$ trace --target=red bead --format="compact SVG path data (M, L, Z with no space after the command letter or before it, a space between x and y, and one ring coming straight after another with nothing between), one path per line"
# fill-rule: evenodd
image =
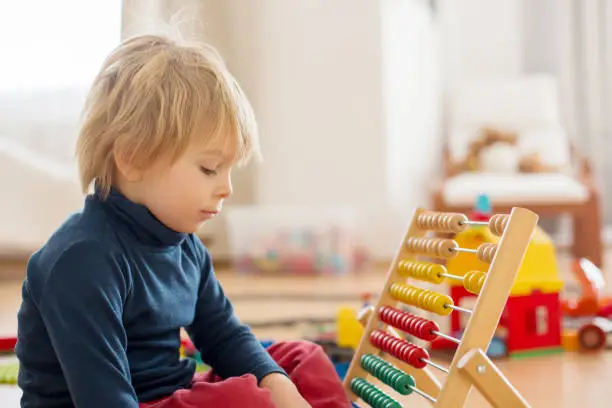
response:
M421 317L390 306L381 306L379 309L378 314L381 321L407 333L426 341L434 341L438 336L432 332L435 331L439 331L439 327L436 322Z
M423 368L426 364L424 360L429 358L429 354L426 350L411 343L405 340L394 337L380 330L374 330L370 336L371 343L382 351L386 352L416 368Z
M411 365L416 368L425 368L426 364L425 360L429 358L428 352L420 347L415 346L410 352L406 361Z

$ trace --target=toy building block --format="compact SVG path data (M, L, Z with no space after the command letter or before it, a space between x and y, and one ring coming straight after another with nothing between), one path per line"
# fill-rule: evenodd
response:
M562 334L562 346L565 351L569 351L571 352L575 351L579 351L580 345L578 339L578 334L577 330L565 329Z
M492 214L492 207L489 199L487 195L482 194L478 196L473 210L469 218L476 221L489 221Z
M504 322L508 331L507 344L510 356L518 356L522 353L540 350L548 352L561 351L561 313L558 293L535 293L525 296L517 296L509 297L506 307L507 317Z
M511 292L511 296L520 295L527 295L535 291L546 293L559 293L563 287L563 282L559 275L555 248L554 243L548 234L538 227L534 233L525 255L525 259L519 271ZM484 228L473 228L456 235L455 239L459 245L469 247L476 247L485 243L495 244L499 243L499 238L489 230ZM463 276L471 270L487 271L488 265L467 253L462 253L447 262L446 266L449 272L455 275ZM461 286L460 282L449 282L450 286Z
M363 328L358 321L357 314L353 309L346 307L341 307L337 313L337 344L341 347L349 347L354 349L358 346L363 333Z
M13 353L17 342L17 338L15 337L7 337L5 338L0 338L0 353Z
M19 362L11 362L9 363L0 364L0 384L8 384L12 385L17 384L17 379L19 368Z

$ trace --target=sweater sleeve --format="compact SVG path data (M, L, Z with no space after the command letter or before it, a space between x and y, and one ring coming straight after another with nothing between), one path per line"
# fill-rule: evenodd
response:
M133 388L126 354L127 338L122 322L122 311L129 285L117 260L112 257L106 248L94 242L81 242L65 250L53 267L48 277L41 288L42 293L39 307L70 392L75 408L106 408L111 407L138 408L137 396Z
M286 375L285 371L279 366L253 334L247 326L241 323L235 314L232 306L216 277L209 252L196 237L196 246L203 258L203 266L200 286L194 321L186 330L196 347L201 353L203 362L212 367L216 374L223 378L239 376L249 373L254 375L258 382L269 373L277 372Z

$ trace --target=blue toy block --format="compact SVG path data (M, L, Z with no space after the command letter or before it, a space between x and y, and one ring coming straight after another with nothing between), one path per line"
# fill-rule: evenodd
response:
M336 363L334 364L336 371L340 378L340 379L344 379L349 367L349 362L344 362L342 363Z
M274 344L274 341L272 340L260 340L260 344L261 343L263 347L267 349L269 347Z
M492 212L492 207L489 198L486 194L481 194L477 197L474 209L482 213L488 214Z
M489 345L486 353L489 357L494 358L498 358L507 356L508 352L506 344L503 340L497 337L493 337Z

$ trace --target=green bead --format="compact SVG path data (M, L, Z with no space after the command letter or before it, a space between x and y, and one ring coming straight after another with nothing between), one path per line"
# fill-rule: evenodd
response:
M414 378L410 375L403 372L381 358L372 354L364 354L361 358L360 363L363 368L378 379L389 386L402 395L408 395L412 393L413 389L416 385Z
M401 404L387 395L377 387L369 383L362 378L356 377L351 380L350 386L353 392L373 408L402 408Z

